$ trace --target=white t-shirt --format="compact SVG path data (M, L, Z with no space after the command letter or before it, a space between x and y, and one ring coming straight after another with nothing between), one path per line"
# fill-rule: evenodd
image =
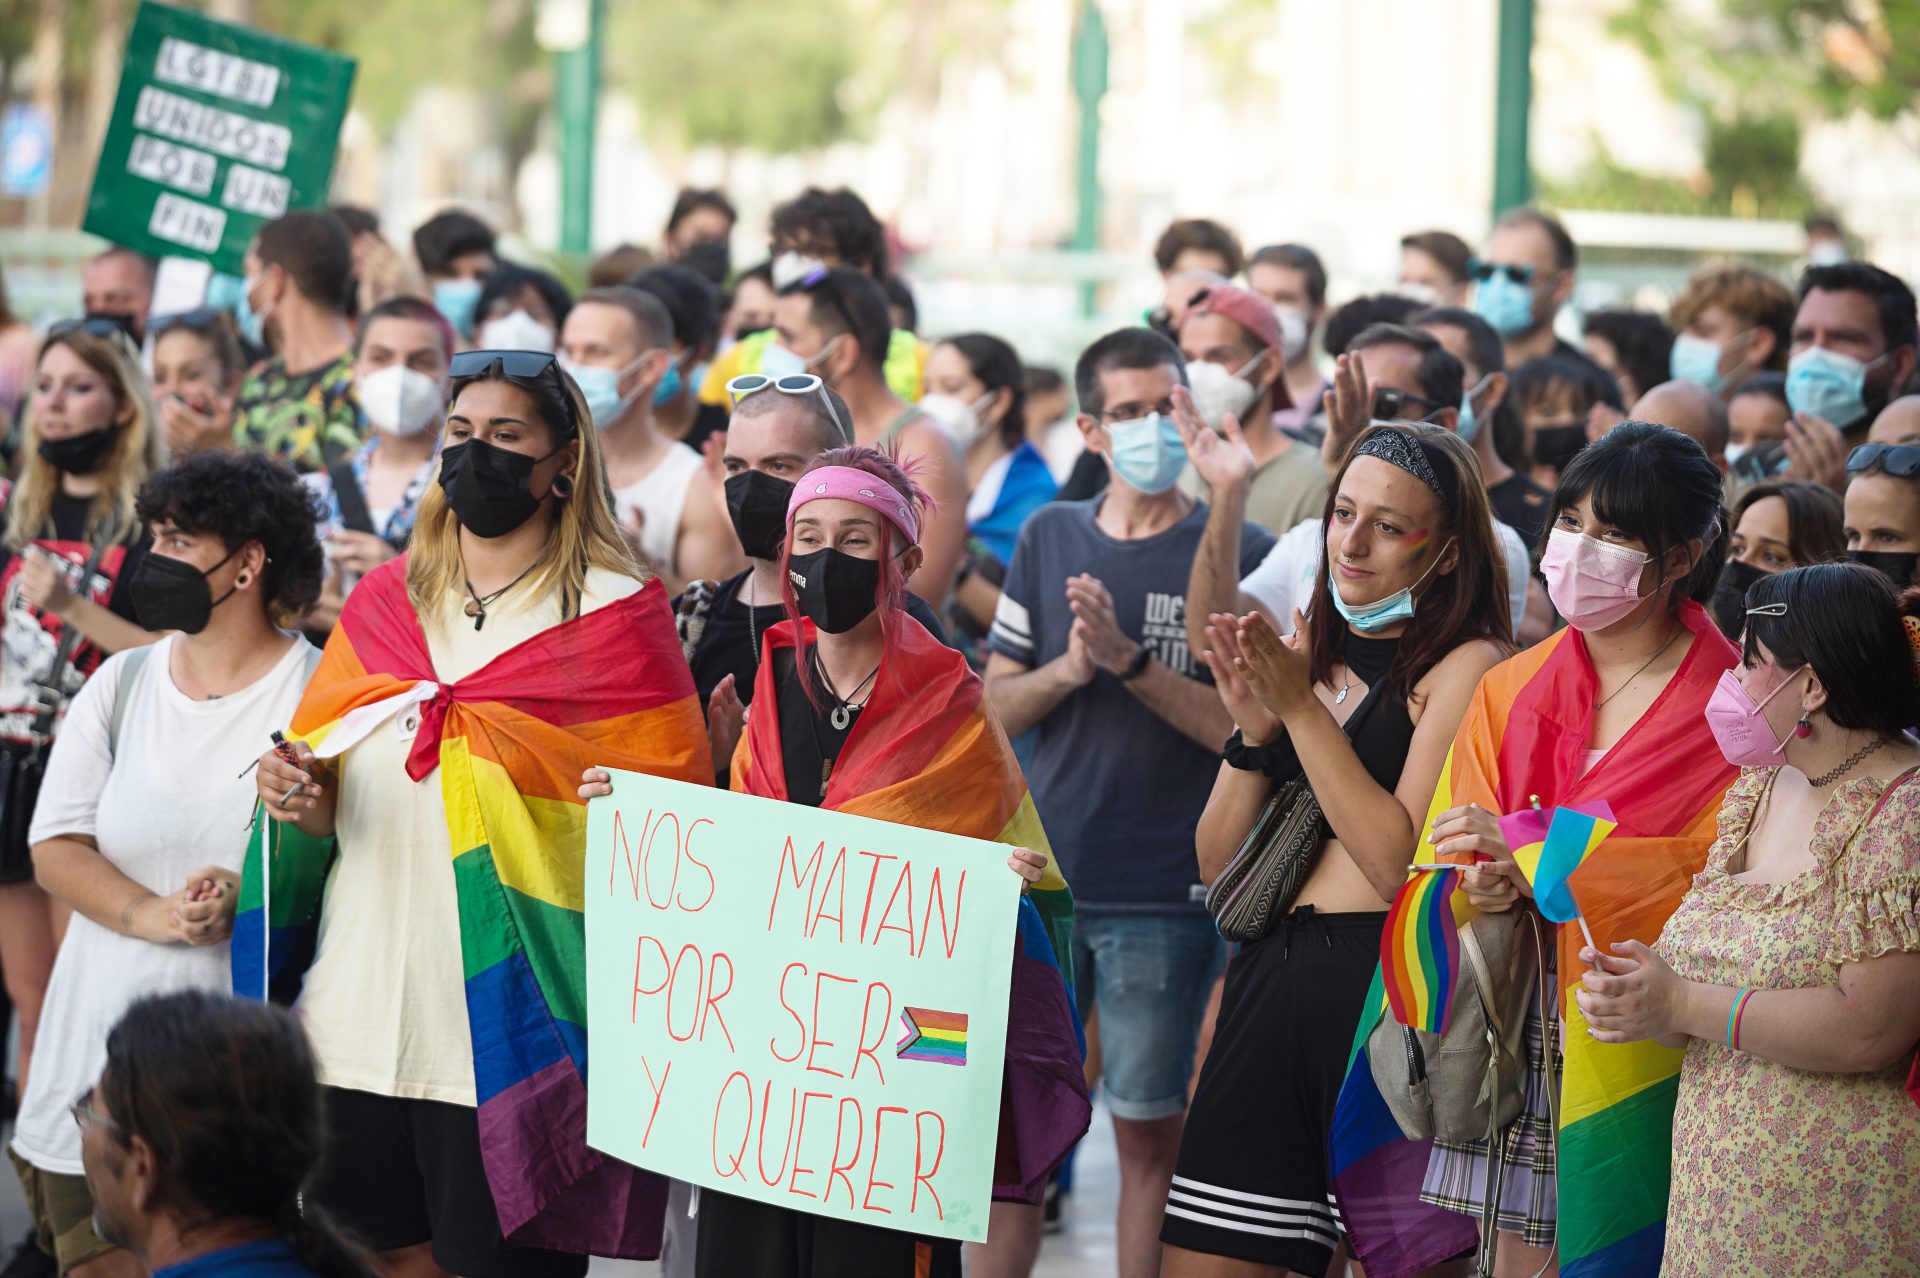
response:
M29 833L33 843L65 835L92 837L105 857L126 876L163 897L180 889L194 871L213 865L238 871L244 859L257 786L248 767L268 744L269 734L289 721L306 684L309 643L298 637L273 669L244 690L213 700L192 700L175 686L168 666L177 635L156 642L133 679L116 752L109 752L109 732L126 652L107 659L74 699L50 760ZM108 1032L136 997L189 989L228 990L231 983L228 944L202 947L154 943L121 934L74 913L52 971L13 1145L30 1164L50 1172L81 1175L80 1134L67 1107L99 1078Z
M1303 520L1281 536L1264 561L1240 583L1240 590L1260 603L1282 635L1291 634L1293 610L1307 611L1323 548L1322 519ZM1492 524L1505 560L1511 617L1516 632L1525 614L1530 563L1527 547L1516 531L1496 519Z
M476 1095L455 877L438 767L415 783L404 770L418 720L409 714L380 725L342 755L336 823L338 858L324 891L316 954L298 1003L324 1085L388 1096L474 1106ZM424 629L437 682L455 682L561 621L557 594L539 598L512 592L490 607L480 631L460 612L466 596L450 594ZM587 574L583 611L590 612L639 590L638 580L596 568Z
M643 517L640 539L641 551L660 572L677 576L676 551L687 496L705 464L701 454L682 442L674 441L666 455L641 479L615 492L616 510L623 523L631 510L638 509Z

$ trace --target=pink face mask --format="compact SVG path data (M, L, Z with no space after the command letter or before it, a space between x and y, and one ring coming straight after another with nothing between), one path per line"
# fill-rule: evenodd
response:
M1712 734L1728 762L1737 767L1761 767L1775 765L1792 737L1776 740L1762 712L1766 704L1792 683L1797 670L1789 674L1765 699L1756 703L1740 682L1733 669L1723 672L1704 711Z
M1650 557L1647 553L1610 545L1589 536L1558 528L1553 530L1539 566L1552 604L1570 625L1584 632L1598 631L1629 615L1646 600L1639 593L1639 582Z

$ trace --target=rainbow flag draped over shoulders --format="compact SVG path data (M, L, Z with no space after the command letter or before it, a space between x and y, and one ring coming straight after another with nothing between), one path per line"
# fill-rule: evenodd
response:
M599 763L695 783L710 780L710 747L689 671L682 659L662 583L651 579L639 591L525 640L465 678L441 685L406 589L404 556L367 575L353 592L292 721L292 733L324 757L336 757L399 712L417 711L421 721L405 766L416 782L438 769L454 867L483 1160L504 1233L514 1243L618 1257L653 1258L659 1250L664 1181L587 1147L583 880L586 816L575 790L585 767ZM279 991L293 989L301 929L316 917L334 847L261 818L248 853L232 950L236 991L257 996L270 977ZM273 874L261 872L269 839Z
M1568 628L1484 675L1453 743L1425 825L1446 809L1474 802L1498 815L1519 812L1537 795L1543 808L1608 805L1618 825L1570 877L1582 911L1601 946L1631 938L1651 944L1706 860L1723 794L1735 777L1705 725L1704 708L1719 677L1738 657L1701 607L1689 601L1680 616L1695 638L1677 673L1646 713L1590 772L1579 774L1598 688L1580 632ZM1560 1272L1568 1278L1654 1276L1660 1267L1670 1174L1672 1119L1682 1052L1652 1043L1607 1046L1592 1039L1572 994L1581 974L1579 928L1558 928L1559 998L1566 1028L1557 1153ZM1354 1254L1373 1278L1408 1275L1474 1245L1475 1221L1417 1201L1432 1143L1405 1141L1374 1084L1364 1045L1386 1002L1378 974L1352 1050L1330 1140L1335 1186ZM1415 863L1435 860L1423 831ZM1473 913L1462 894L1453 903L1461 924Z
M1091 1111L1071 990L1072 899L1004 732L984 697L984 685L960 654L936 641L919 623L903 615L879 678L834 767L822 808L1046 852L1051 859L1045 875L1020 902L1009 1009L1005 1074L993 1196L1038 1204L1048 1176L1089 1126ZM773 654L797 645L792 621L768 631L744 734L736 750L732 773L734 790L787 801Z

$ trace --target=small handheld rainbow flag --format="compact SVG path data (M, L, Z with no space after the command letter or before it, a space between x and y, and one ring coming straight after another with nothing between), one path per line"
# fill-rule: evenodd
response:
M1535 900L1542 916L1558 924L1578 921L1582 914L1569 882L1573 873L1616 826L1613 811L1604 801L1574 807L1530 808L1500 818L1501 829L1519 867L1533 888Z
M1382 935L1380 955L1382 977L1391 1011L1398 1023L1433 1033L1443 1032L1450 1014L1452 995L1459 966L1459 937L1453 902L1459 886L1459 865L1420 865L1394 898Z
M897 1058L961 1066L966 1065L967 1014L908 1007L901 1012L901 1021L907 1032L896 1042Z

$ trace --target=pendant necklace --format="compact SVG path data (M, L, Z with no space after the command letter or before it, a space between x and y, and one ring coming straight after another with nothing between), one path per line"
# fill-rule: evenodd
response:
M858 707L852 703L877 675L878 665L857 685L849 696L842 698L833 685L824 668L824 664L819 660L817 647L811 652L816 673L836 703L829 715L829 720L835 730L842 732L847 731L854 711L864 708L864 700Z
M505 586L483 597L476 592L469 578L462 576L469 598L463 608L464 615L474 619L474 631L480 631L487 617L486 609L528 576L541 560L538 557Z
M1338 691L1334 699L1335 705L1340 705L1344 703L1353 684L1352 670L1350 666L1346 666L1346 676L1343 684Z

